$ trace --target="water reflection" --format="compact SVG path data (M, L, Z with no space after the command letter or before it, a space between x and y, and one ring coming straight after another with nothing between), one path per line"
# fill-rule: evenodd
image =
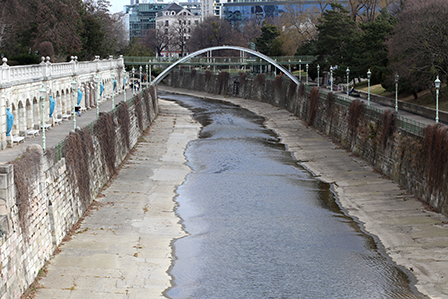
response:
M166 293L172 298L422 298L415 290L408 276L378 249L374 238L364 233L356 222L342 212L336 201L329 185L314 178L303 168L297 165L290 154L272 131L263 126L264 119L246 110L230 104L188 97L165 94L163 98L174 100L193 111L194 117L204 125L199 139L190 142L185 153L192 172L177 190L178 213L189 236L176 240L174 244L176 257L171 273L175 286Z

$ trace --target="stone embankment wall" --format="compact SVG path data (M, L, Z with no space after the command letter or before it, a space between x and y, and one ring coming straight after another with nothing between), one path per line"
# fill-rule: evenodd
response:
M246 74L231 76L226 72L215 75L208 71L204 73L181 71L172 72L167 81L171 86L218 94L235 96L269 103L286 109L305 121L312 126L329 136L336 142L373 165L376 169L389 177L427 203L436 210L448 215L448 186L447 182L448 170L448 127L440 124L426 127L421 127L412 122L405 122L398 120L396 115L392 109L384 112L369 108L358 100L352 101L339 97L328 91L316 87L312 88L303 84L299 86L284 76L278 76L273 79L267 80L262 73L252 79Z
M148 128L158 113L157 90L152 87L127 102L122 102L110 113L101 114L98 120L89 127L71 133L58 150L47 150L44 154L40 146L30 146L22 157L8 164L0 166L0 299L20 298L22 294L33 282L42 268L78 221L91 205L95 198L115 173L117 169L137 142L144 130Z

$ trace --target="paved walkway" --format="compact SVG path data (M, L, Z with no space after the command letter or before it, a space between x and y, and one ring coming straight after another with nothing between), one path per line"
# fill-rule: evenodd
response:
M136 150L125 163L112 183L96 201L100 205L81 224L72 239L59 247L60 251L49 263L47 276L40 281L41 286L35 298L49 299L76 298L82 299L145 298L165 298L162 294L171 284L171 278L167 273L173 260L171 244L174 239L185 235L174 212L175 187L182 183L190 168L186 166L183 153L188 142L197 137L200 125L193 121L188 110L173 103L163 101L159 101L160 113L152 125L149 133L137 145Z
M53 126L48 130L46 130L46 148L48 149L53 148L68 136L69 132L73 130L73 119L63 121L58 125ZM42 146L42 131L40 131L38 136L30 138L26 138L23 142L10 148L0 151L0 164L6 163L12 161L25 152L27 147L32 144L37 144ZM76 125L81 128L89 124L96 119L96 108L92 108L83 112L81 117L76 116ZM104 100L100 103L99 108L100 112L112 111L112 99ZM123 93L114 97L114 103L115 105L122 101L124 97ZM126 99L129 100L132 96L132 89L128 89L126 93Z

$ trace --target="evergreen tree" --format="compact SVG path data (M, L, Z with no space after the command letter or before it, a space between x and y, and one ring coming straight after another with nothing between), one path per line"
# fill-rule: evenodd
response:
M266 55L271 56L281 56L281 42L278 38L281 33L277 26L270 24L265 24L261 27L262 35L256 39L255 44L258 51Z

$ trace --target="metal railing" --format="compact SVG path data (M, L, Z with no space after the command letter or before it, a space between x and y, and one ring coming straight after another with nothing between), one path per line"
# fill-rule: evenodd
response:
M269 65L269 62L258 57L194 57L181 64L184 65L256 65ZM128 56L123 58L126 65L170 65L181 59L178 57L134 57ZM311 63L315 60L315 56L288 56L270 57L279 64L284 65L294 65Z
M416 120L408 118L404 116L397 114L397 118L398 122L397 126L403 130L418 136L423 137L424 135L424 130L428 125ZM384 112L385 110L370 106L370 107L365 105L365 113L370 117L378 121L382 121ZM340 105L347 107L349 107L352 101L345 96L334 94L335 102ZM330 91L327 91L321 88L320 92L326 96Z
M54 147L55 153L54 158L54 162L56 162L60 160L65 156L64 153L64 147L67 141L68 137L68 136L65 138ZM87 130L92 136L94 133L94 127L97 121L97 119L95 119L87 125L80 129ZM127 103L128 107L132 107L134 104L134 99L136 95L126 100L126 105ZM119 106L115 106L111 111L108 111L114 114L115 114Z

